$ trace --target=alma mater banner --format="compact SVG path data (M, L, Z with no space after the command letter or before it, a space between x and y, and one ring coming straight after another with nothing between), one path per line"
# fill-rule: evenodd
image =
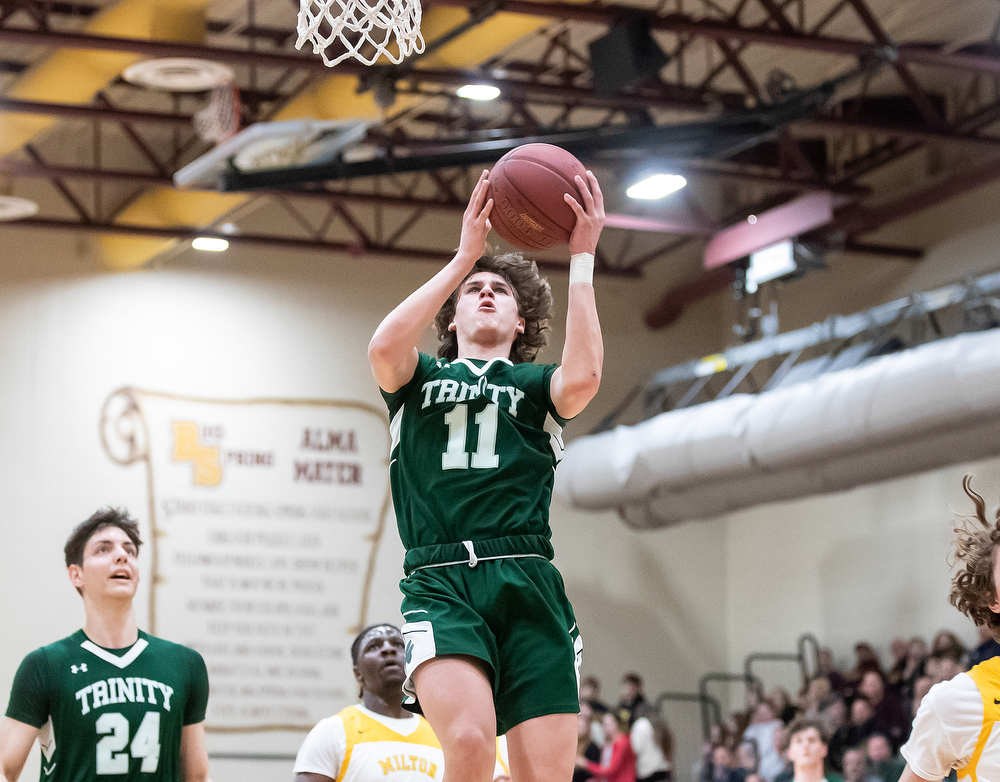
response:
M383 412L363 403L280 399L231 400L199 399L123 387L109 397L102 412L101 435L108 456L121 465L144 464L149 495L151 571L143 574L150 585L149 632L198 649L208 665L211 689L207 726L210 731L306 730L356 697L348 646L366 618L370 581L389 505L388 457L390 436Z

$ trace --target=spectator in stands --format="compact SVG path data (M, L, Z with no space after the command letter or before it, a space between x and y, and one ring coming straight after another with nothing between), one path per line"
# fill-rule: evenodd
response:
M609 712L603 716L602 723L605 734L605 743L602 749L600 762L594 762L585 758L577 757L577 764L605 782L636 782L636 757L631 745L629 735L629 717L627 712L622 710L615 713Z
M875 732L866 743L866 752L872 773L885 782L897 782L902 774L906 764L904 759L893 751L892 745L887 737Z
M906 673L907 677L913 679L919 677L922 673L923 662L929 654L929 650L925 640L921 637L915 636L910 639L908 645L908 649Z
M850 689L845 677L834 667L832 653L829 648L823 647L818 650L817 655L817 676L825 678L829 681L832 692L842 695L846 695Z
M967 668L965 661L965 654L960 649L953 646L949 646L930 655L936 660L935 670L936 670L937 681L948 681L959 673L964 672Z
M909 734L910 718L908 711L895 693L886 690L883 673L874 670L865 673L858 687L858 692L869 700L874 710L874 731L886 735L896 749L904 743Z
M810 681L800 694L799 703L799 710L802 716L817 719L821 718L822 710L833 701L830 684L828 678L818 677Z
M701 782L739 782L740 778L736 770L733 752L722 744L711 748L702 766Z
M985 625L980 625L978 628L979 639L980 643L969 655L969 669L984 661L1000 655L1000 644L993 638L991 629Z
M781 720L783 724L788 724L794 719L798 712L797 708L793 703L788 691L779 686L774 689L771 694L769 699L771 702L776 716Z
M766 701L761 701L755 708L753 712L751 722L743 733L743 740L751 740L755 741L760 752L760 760L759 773L767 782L772 782L781 771L784 765L779 751L775 745L775 737L778 730L783 727L783 723L775 715L772 705Z
M934 638L931 645L931 654L949 649L957 649L961 654L965 654L966 650L964 645L953 631L946 630L941 630Z
M916 715L922 700L934 683L932 679L928 676L922 676L915 681L913 691L913 695L911 705L911 714Z
M857 746L863 743L875 730L874 719L875 715L873 707L866 697L858 695L852 702L850 708L850 728L848 740L848 746Z
M848 749L843 756L843 776L844 782L884 782L879 778L870 772L868 759L864 749L855 747Z
M830 736L828 744L828 764L836 771L841 771L842 755L851 745L851 732L852 726L848 719L848 708L845 701L841 698L836 698L822 713L821 721L824 726L824 734Z
M652 706L644 703L635 710L630 736L631 745L636 757L636 770L637 782L665 782L670 779L673 766L673 737L666 723Z
M786 753L790 728L790 726L783 726L775 733L774 744L774 749L783 765L782 772L776 775L775 782L793 782L794 770L791 762Z
M925 661L924 669L926 677L934 684L943 680L940 677L940 660L941 658L934 654L929 654Z
M855 668L845 676L846 680L852 689L858 688L865 675L870 672L876 672L884 679L881 664L875 651L869 643L860 642L855 645L856 661Z
M726 719L724 724L725 744L733 753L742 740L745 730L749 726L752 712L748 711L731 713Z
M608 707L601 699L600 695L601 685L599 680L596 676L590 675L582 677L580 691L580 701L588 703L594 714L599 718L609 711Z
M646 701L643 691L643 681L640 675L632 671L623 675L621 682L621 699L617 707L617 711L625 711L628 716L630 725L633 719L633 713L637 707L646 703Z
M593 762L599 762L601 758L601 746L594 741L592 728L598 721L594 714L592 709L586 700L581 700L580 711L578 718L578 741L577 756ZM587 769L578 765L574 770L572 782L585 782L593 776ZM600 733L603 735L603 728Z
M902 638L894 638L890 644L890 651L892 658L892 664L886 674L886 685L889 690L899 694L902 687L905 682L905 671L908 653L908 644L906 640Z
M825 765L828 749L822 730L822 725L819 721L800 718L789 725L787 731L787 747L785 753L792 765L794 782L840 782L840 775L826 774Z
M907 655L899 684L896 690L902 701L909 702L913 696L913 687L916 680L923 676L925 663L928 653L927 643L920 636L913 636L907 644Z
M743 774L744 782L752 776L758 774L760 757L758 748L755 742L751 740L747 740L740 743L737 749L735 757L737 767Z

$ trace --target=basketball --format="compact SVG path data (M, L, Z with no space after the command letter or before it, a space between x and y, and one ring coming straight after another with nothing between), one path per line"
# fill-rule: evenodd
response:
M490 217L493 229L506 241L522 250L545 249L561 243L567 243L576 222L576 215L564 199L564 194L569 193L582 205L583 200L574 178L577 174L586 179L586 169L574 155L559 147L543 143L529 143L518 147L504 155L497 163L489 175L490 185L489 197L493 198L494 204Z

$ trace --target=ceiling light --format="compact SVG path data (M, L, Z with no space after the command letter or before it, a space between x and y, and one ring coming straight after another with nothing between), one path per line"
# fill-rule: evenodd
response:
M143 87L172 92L202 92L234 81L234 73L232 69L220 63L198 58L164 58L160 59L141 61L126 68L121 75L126 81Z
M500 89L492 85L480 84L468 84L461 87L457 90L457 95L463 98L483 101L496 99L500 94Z
M662 198L686 186L687 182L683 176L672 174L654 174L633 185L626 190L626 195L632 199L654 200Z
M26 198L0 194L0 222L12 221L31 217L39 211L39 204Z
M192 241L192 247L197 250L215 252L222 252L228 249L229 243L226 239L211 237L198 237Z

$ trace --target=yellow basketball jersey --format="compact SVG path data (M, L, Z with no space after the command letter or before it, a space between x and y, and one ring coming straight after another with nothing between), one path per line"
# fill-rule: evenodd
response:
M994 732L994 726L1000 719L1000 658L992 658L973 667L968 673L978 687L983 703L983 724L973 753L968 763L956 771L959 779L967 778L975 782L980 782L979 771L985 752L987 759L984 764L990 766L990 771L983 779L995 778L995 769L1000 763L1000 735L1000 731Z
M352 705L340 712L346 735L346 751L337 782L370 782L375 779L390 782L424 782L442 779L444 767L441 746L424 717L419 717L419 727L411 734L404 736L387 727Z

